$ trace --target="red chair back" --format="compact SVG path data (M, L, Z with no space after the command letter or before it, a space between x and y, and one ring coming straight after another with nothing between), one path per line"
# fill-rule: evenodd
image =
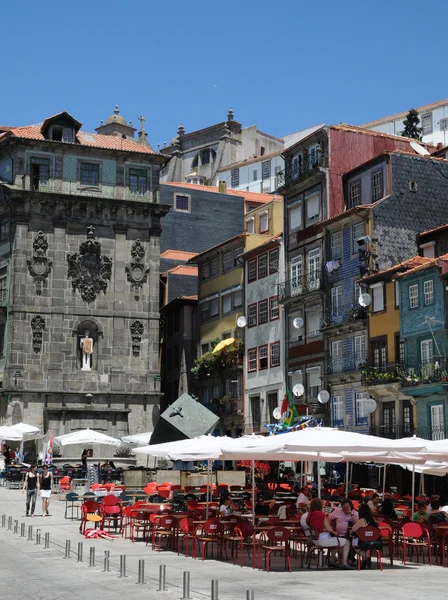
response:
M156 522L156 526L162 529L171 529L174 527L176 520L171 516L161 516Z
M377 541L378 539L382 537L381 531L377 527L371 526L367 526L359 529L356 533L357 537L362 541L371 542Z
M171 488L172 484L173 486L172 482L164 482L158 485L159 490L161 488L167 487Z
M157 494L158 492L158 495L165 499L169 499L171 494L171 492L169 488L159 488Z
M100 506L96 501L92 500L87 500L82 504L81 508L81 512L84 514L88 514L95 513L99 510Z
M251 522L245 521L240 521L242 522L238 522L235 526L235 534L238 535L243 538L247 538L253 536L254 532L254 527Z
M266 534L269 541L275 543L275 544L279 543L283 543L287 542L290 536L290 532L286 528L282 527L272 527L271 529L267 530Z
M222 524L219 520L215 519L209 519L209 520L205 522L202 526L203 532L210 536L216 536L221 534L223 529L223 525Z
M403 524L402 529L403 536L409 538L419 538L425 533L425 529L420 523L416 522L408 522Z
M282 524L282 520L278 517L270 517L265 523L266 526L271 526L269 525L275 526L280 525Z
M121 507L118 505L111 505L107 506L107 505L103 507L102 506L103 515L105 516L114 515L118 515L122 513Z
M119 505L120 501L118 497L116 496L111 494L111 495L104 496L102 502L102 506L110 506Z
M187 534L192 534L194 531L194 523L192 518L183 518L179 523L179 527L181 531Z
M99 484L92 484L90 487L92 488L90 489L94 491L100 488L102 486Z

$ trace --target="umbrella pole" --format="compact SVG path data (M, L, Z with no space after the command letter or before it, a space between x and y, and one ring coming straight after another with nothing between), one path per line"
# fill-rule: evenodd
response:
M413 463L412 478L412 496L411 513L414 514L415 494L415 463Z
M346 463L346 481L345 488L346 486L345 493L345 497L348 498L349 490L349 472L350 464L348 460Z
M210 472L210 460L207 460L207 472L206 483L207 481L206 490L206 519L208 522L209 514L209 492Z
M383 481L383 499L384 499L386 483L386 482L387 464L384 464Z
M252 460L251 463L251 472L252 492L252 522L254 526L255 524L255 485L254 464L254 460Z
M317 480L318 486L318 497L320 500L321 496L321 482L320 467L320 463L319 458L320 454L318 451L317 456L318 459L317 464L317 476L318 482Z

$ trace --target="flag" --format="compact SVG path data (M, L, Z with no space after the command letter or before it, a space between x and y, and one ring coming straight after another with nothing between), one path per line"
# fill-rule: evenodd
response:
M282 403L281 410L281 414L283 421L283 428L287 427L291 427L294 423L295 419L298 418L298 415L294 400L288 388L286 388L286 392Z

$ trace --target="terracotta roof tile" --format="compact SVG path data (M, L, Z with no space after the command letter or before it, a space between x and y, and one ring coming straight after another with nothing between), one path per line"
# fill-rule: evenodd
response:
M179 187L189 189L196 189L200 191L206 191L214 193L218 193L242 197L247 201L263 204L275 200L283 200L282 196L278 194L266 194L254 192L249 192L240 190L236 190L228 188L226 192L220 192L219 188L215 186L206 186L197 184L193 184L185 182L165 182L160 185Z
M103 135L94 133L78 132L76 138L80 145L100 148L150 154L154 154L153 150L132 140L125 139L114 135ZM34 139L44 141L45 139L41 131L42 125L31 125L27 126L13 128L8 131L8 134L18 138Z
M364 211L370 209L373 205L359 205L347 210L337 214L330 218L326 220L321 222L321 225L325 226L339 220L341 218L348 217Z
M172 250L168 249L163 252L160 256L160 258L171 260L185 261L186 262L191 258L195 257L198 253L178 250Z
M410 269L402 273L397 274L397 278L402 278L402 277L417 273L417 272L422 271L435 266L441 266L438 261L448 261L448 253L439 257L432 259L421 257L420 258L424 258L425 262Z
M198 267L187 265L179 265L167 271L170 273L177 275L198 276Z
M440 231L446 228L448 228L448 224L443 224L435 228L417 234L417 238Z
M361 282L366 283L373 282L374 280L381 279L389 275L391 275L399 271L406 271L406 275L412 269L421 266L425 265L433 260L426 257L417 256L413 257L384 270L362 278Z
M369 127L378 124L380 124L385 122L395 120L404 117L408 114L409 110L406 111L372 121L366 123L361 126L364 127ZM415 109L419 112L424 111L430 110L444 105L448 105L448 98L443 100L439 101L426 105L421 106Z

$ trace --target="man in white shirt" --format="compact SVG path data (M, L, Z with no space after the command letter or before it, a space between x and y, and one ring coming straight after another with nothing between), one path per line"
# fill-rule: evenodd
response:
M297 509L305 509L310 499L310 495L309 491L307 487L302 487L297 498L296 505Z

